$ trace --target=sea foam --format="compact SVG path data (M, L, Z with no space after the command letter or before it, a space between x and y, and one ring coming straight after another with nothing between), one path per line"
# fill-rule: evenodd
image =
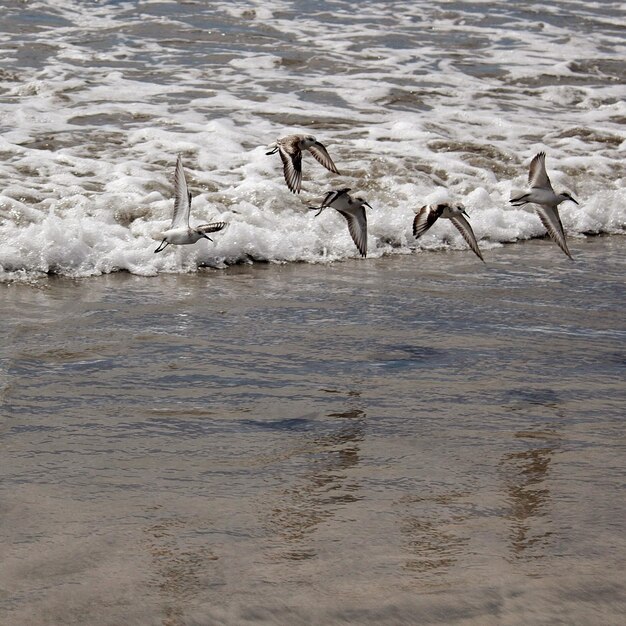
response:
M411 234L413 214L422 204L447 201L464 202L482 249L546 235L533 209L508 206L512 191L525 188L529 161L538 150L547 151L547 167L555 189L568 189L581 204L563 203L559 209L568 237L623 233L626 223L623 120L626 116L619 63L625 47L610 19L610 9L595 5L581 10L581 22L566 20L564 5L530 15L508 9L506 3L495 3L488 16L478 7L441 11L428 3L368 4L355 13L325 4L296 13L293 3L184 5L160 14L161 3L85 5L66 0L7 13L7 24L19 26L0 41L8 66L0 75L0 173L0 280L43 273L86 276L122 270L141 275L194 271L201 266L220 267L243 262L330 262L359 256L341 216L329 210L317 217L307 209L331 189L350 187L370 202L368 256L467 247L452 225L439 222L417 242ZM159 232L168 227L173 207L173 172L177 154L182 154L192 195L191 224L225 220L229 225L213 239L153 254ZM266 146L280 136L303 131L315 134L327 147L342 175L327 172L308 154L303 155L303 191L298 197L286 190L279 156L266 156ZM32 56L23 57L15 46L29 47ZM37 28L28 27L29 11L36 16Z

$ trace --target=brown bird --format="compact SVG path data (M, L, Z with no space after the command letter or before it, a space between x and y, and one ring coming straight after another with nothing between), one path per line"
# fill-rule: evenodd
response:
M423 234L441 217L451 221L476 255L484 262L484 259L478 246L476 238L470 225L466 218L467 214L463 206L464 205L435 204L424 206L420 208L415 217L413 223L413 234L417 239Z
M301 188L302 176L301 162L302 160L302 151L307 150L313 155L315 159L327 169L335 173L339 173L334 163L323 144L317 141L315 137L311 135L296 135L283 136L274 143L269 145L270 150L265 154L270 155L274 154L278 151L283 163L284 175L287 186L294 193L300 193Z
M365 206L372 208L366 201L359 197L353 197L349 194L350 188L345 188L340 190L328 192L325 197L320 207L309 207L310 209L318 211L316 217L327 207L331 207L338 211L347 220L349 232L361 255L365 257L367 253L367 222Z

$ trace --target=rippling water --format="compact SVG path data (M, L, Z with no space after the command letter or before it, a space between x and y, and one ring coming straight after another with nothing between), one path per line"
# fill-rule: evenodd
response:
M494 250L496 268L477 268L464 251L323 265L248 266L148 279L118 273L97 279L50 279L39 287L18 283L1 286L0 331L8 340L2 350L3 461L0 497L4 550L0 578L0 622L20 624L426 624L619 624L626 609L624 507L624 265L624 237L586 239L575 265L541 241Z
M125 270L135 274L181 271L253 260L316 262L357 256L341 216L329 214L316 219L304 206L330 188L347 186L362 192L374 208L369 214L370 256L466 246L451 224L439 224L416 245L411 233L413 211L428 201L464 200L483 249L544 235L544 229L534 212L507 207L511 191L525 186L529 159L541 149L548 153L548 169L556 188L570 190L582 205L562 204L562 218L568 235L623 232L626 224L623 151L625 118L623 7L616 3L569 2L538 3L322 2L62 2L5 2L0 49L4 60L0 76L0 181L0 280L27 277L43 272L82 276ZM193 221L222 220L231 224L215 240L154 256L154 237L169 224L173 201L172 177L177 152L183 154L194 199ZM307 156L302 197L295 197L285 188L278 156L266 157L265 146L283 133L313 131L326 145L343 175L332 175Z
M233 624L622 624L626 610L624 478L625 350L624 33L622 4L605 2L223 2L56 2L3 2L0 26L0 343L0 522L4 541L0 571L0 623L169 626ZM549 240L534 212L507 207L509 193L524 186L529 159L543 149L554 188L570 190L581 206L563 203L561 213L574 263ZM230 224L210 241L154 253L154 234L169 224L177 153L184 156L197 224L220 219ZM336 177L305 156L302 196L287 192L278 158L265 156L265 146L279 136L298 129L312 132L327 145L342 174ZM328 188L357 188L369 200L369 256L360 260L340 215L313 215L304 208ZM464 201L487 263L479 262L450 224L437 224L417 243L411 235L412 212L422 204L446 199Z

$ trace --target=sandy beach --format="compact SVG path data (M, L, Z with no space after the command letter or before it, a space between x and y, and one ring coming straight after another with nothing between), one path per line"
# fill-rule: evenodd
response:
M226 270L144 278L121 273L86 280L54 279L1 285L2 373L3 451L1 499L3 533L0 622L16 626L38 624L453 624L620 624L626 609L624 507L624 237L574 239L572 263L545 239L491 250L487 266L468 253L425 253L343 263L239 266Z

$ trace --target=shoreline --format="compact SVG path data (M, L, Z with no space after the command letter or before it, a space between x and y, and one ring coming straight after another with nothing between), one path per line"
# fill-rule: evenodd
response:
M468 249L431 249L416 248L408 250L400 250L376 257L362 258L357 257L315 262L307 261L244 261L221 267L215 267L208 265L199 265L194 269L171 271L163 271L149 275L132 272L126 268L105 273L73 276L55 272L32 274L23 269L0 274L0 287L18 284L39 286L49 280L58 280L81 281L116 275L149 279L168 276L189 276L223 272L230 273L245 272L253 268L300 266L325 267L334 267L355 262L362 263L380 262L388 259L405 258L433 259L447 258L451 260L451 265L455 265L459 255L473 252ZM555 263L559 259L558 248L547 236L511 242L499 243L492 248L484 248L486 255L485 264L488 268L491 263L498 263L497 259L507 259L519 251L516 244L521 244L539 254L542 260L546 255L539 249L529 247L543 244L554 248ZM599 233L591 235L585 234L568 238L573 254L573 262L577 261L576 253L584 252L587 245L602 241L626 237L626 233ZM18 277L6 277L6 274L19 274ZM496 258L489 259L492 254ZM529 262L532 257L529 253Z

